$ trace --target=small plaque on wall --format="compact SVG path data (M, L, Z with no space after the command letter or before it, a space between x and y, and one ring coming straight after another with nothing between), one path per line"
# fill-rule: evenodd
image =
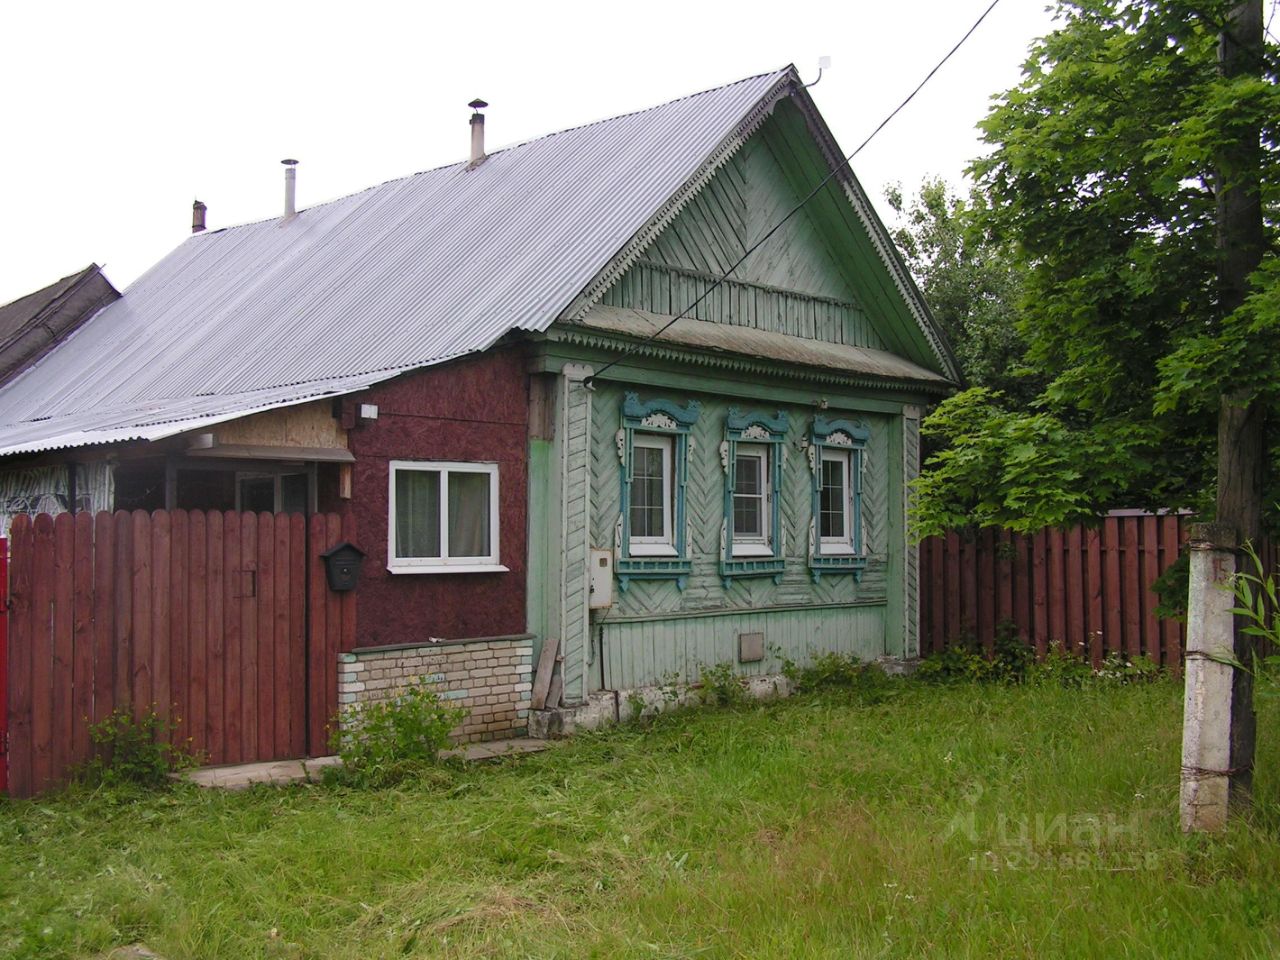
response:
M764 660L765 650L765 635L761 632L739 634L739 661L744 663Z

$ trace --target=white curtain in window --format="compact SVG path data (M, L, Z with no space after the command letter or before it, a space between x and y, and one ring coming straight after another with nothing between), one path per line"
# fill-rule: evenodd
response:
M488 557L490 553L490 474L455 471L448 476L448 533L449 553L450 557Z
M396 470L395 492L396 556L408 558L440 557L440 471Z

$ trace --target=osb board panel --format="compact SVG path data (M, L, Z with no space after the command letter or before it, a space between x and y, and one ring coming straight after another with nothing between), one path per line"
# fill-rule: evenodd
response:
M324 448L347 448L347 433L332 414L332 400L325 399L316 402L268 411L218 425L212 429L219 445L246 445Z

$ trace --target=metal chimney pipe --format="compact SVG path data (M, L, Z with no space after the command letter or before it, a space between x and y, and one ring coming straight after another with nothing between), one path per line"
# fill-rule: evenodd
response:
M206 228L206 216L207 206L198 199L194 201L192 211L192 234L203 232Z
M285 159L280 162L286 166L285 175L284 217L293 217L296 213L296 166L299 161L295 159Z
M467 104L474 110L470 119L471 141L470 159L467 169L473 169L483 162L486 157L484 139L484 116L480 111L489 105L481 99L476 99Z

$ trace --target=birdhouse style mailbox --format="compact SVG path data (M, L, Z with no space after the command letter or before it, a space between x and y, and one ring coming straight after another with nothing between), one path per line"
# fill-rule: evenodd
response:
M320 554L326 563L326 575L329 588L336 592L344 592L354 590L357 584L365 552L349 542L345 541Z

